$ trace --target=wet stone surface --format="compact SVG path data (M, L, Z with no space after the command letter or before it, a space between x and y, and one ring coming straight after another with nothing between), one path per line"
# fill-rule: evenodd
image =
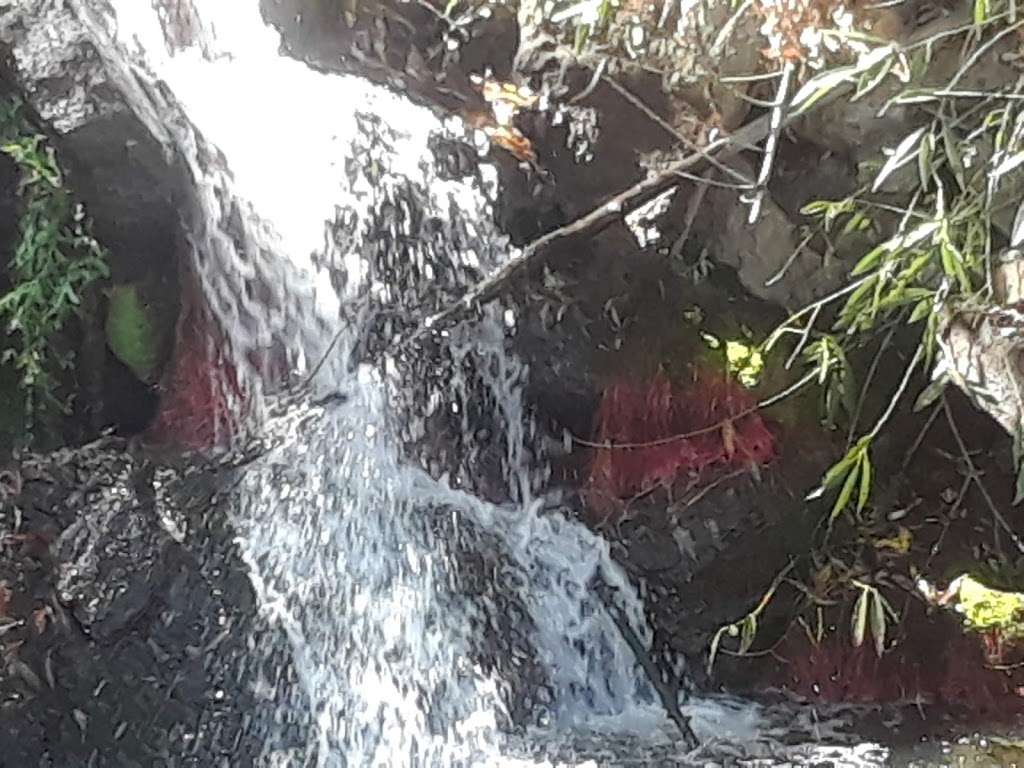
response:
M117 439L30 458L9 470L21 492L3 500L0 567L0 766L209 766L253 764L260 751L288 745L267 744L258 723L276 708L275 698L292 673L287 658L270 658L260 639L274 640L256 616L251 588L233 547L225 516L231 473L210 468L158 466Z

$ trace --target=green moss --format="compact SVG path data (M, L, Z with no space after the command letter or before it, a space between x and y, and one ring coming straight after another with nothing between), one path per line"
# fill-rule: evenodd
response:
M998 629L1007 639L1024 639L1024 594L993 589L988 587L968 574L956 579L957 610L963 615L965 627L973 631L984 632Z

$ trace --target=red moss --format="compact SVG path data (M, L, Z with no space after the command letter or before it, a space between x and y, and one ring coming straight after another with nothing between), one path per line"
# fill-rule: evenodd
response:
M775 439L754 407L756 402L752 394L721 374L702 374L685 390L661 374L644 383L620 381L605 389L597 416L595 443L610 445L594 449L585 493L593 506L601 500L628 499L660 486L669 488L679 482L692 483L704 478L709 471L736 469L767 462L776 455Z
M1024 713L1024 705L1019 682L1011 675L986 665L979 640L955 630L938 642L929 646L906 640L879 658L869 644L856 648L838 637L815 646L806 641L790 644L790 650L781 654L786 658L785 687L803 697L835 703L855 703L872 704L917 701L938 705L971 718L999 719Z
M161 385L162 393L159 411L147 434L151 441L191 450L203 450L226 446L239 431L245 399L236 368L224 355L224 337L196 290L186 291L182 317L178 324L174 357Z

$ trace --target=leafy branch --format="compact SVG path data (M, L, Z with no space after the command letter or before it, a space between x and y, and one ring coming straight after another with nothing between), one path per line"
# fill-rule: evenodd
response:
M0 296L0 319L7 334L0 355L0 363L11 364L17 372L24 397L24 410L30 437L35 422L47 414L67 411L68 401L57 394L59 373L72 365L73 356L56 348L55 339L79 310L83 291L93 282L108 275L107 254L92 236L82 207L75 204L66 188L53 149L47 145L44 137L36 134L21 114L20 103L13 101L0 105L0 151L14 161L20 174L18 193L22 200L18 239L8 265L9 290Z

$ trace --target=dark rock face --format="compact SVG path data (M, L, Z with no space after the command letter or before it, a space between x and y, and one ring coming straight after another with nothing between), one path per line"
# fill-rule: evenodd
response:
M235 552L225 518L231 495L223 493L231 474L211 468L157 466L114 439L80 449L30 457L12 470L20 480L21 493L2 504L5 537L0 556L0 580L9 596L0 615L5 660L0 679L0 764L7 766L134 765L251 765L267 746L256 724L275 707L275 687L291 675L285 656L262 668L258 638L272 639L258 618L246 573Z

